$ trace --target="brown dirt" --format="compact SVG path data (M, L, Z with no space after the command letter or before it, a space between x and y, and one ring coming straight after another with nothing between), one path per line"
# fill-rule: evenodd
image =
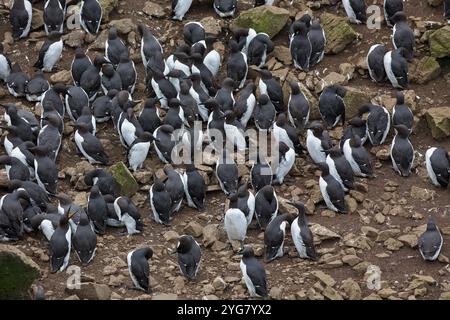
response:
M151 211L147 202L140 212L146 225L144 233L131 237L115 237L117 230L109 229L107 235L99 238L99 248L96 257L90 265L82 268L82 273L94 277L97 282L107 284L110 278L103 276L102 271L111 257L119 256L126 262L126 253L139 246L148 245L155 249L156 255L150 260L153 290L157 293L175 293L173 280L180 275L178 269L172 266L176 261L176 257L167 253L174 248L174 243L166 243L162 236L169 229L150 220ZM419 220L407 218L388 216L384 224L378 225L373 219L369 225L382 230L398 227L403 231L407 227L425 224L427 215L432 213L440 227L450 227L448 214L450 210L449 191L434 188L425 177L414 174L408 178L401 178L392 171L390 162L383 162L381 167L376 170L376 179L368 180L369 190L365 197L379 204L384 202L381 198L385 184L390 179L400 185L394 199L407 198L406 208L425 217ZM368 251L357 250L359 257L381 267L383 280L397 292L408 286L410 274L423 274L433 276L439 284L449 284L448 272L441 275L440 271L446 265L438 262L428 263L423 261L417 249L411 249L405 246L388 257L381 259L374 255L387 251L381 243L377 243ZM286 256L266 265L269 287L284 287L284 297L293 298L294 294L302 290L307 291L317 281L305 273L318 268L329 274L339 283L349 277L357 281L363 290L363 297L372 293L366 286L362 276L347 266L324 270L320 264ZM187 283L178 297L192 299L201 299L203 286L212 282L215 277L241 277L240 270L233 271L228 268L228 261L238 262L239 258L229 250L218 252L203 248L202 268L198 280ZM381 30L373 32L362 26L353 26L362 36L362 40L350 46L343 53L333 56L326 56L323 62L314 68L320 72L338 71L339 64L343 62L355 62L365 55L371 44L378 42L390 43L390 32L385 25ZM32 254L35 247L46 249L48 245L42 235L30 235L23 241L15 244L34 259L46 273L38 283L43 286L49 297L58 299L67 297L65 290L68 273L48 274L49 266ZM208 223L221 223L226 199L221 192L208 193L206 212L200 220L197 212L185 206L174 218L170 228L182 235L185 224L194 219L204 226ZM165 35L168 26L177 31L181 30L183 24L169 20L148 18L129 7L132 2L134 8L142 8L145 0L122 1L119 8L123 13L112 12L111 20L130 16L135 22L144 21L157 36ZM421 99L419 109L449 105L448 83L441 77L425 85L412 84L411 87ZM309 221L323 225L343 236L350 233L360 234L360 228L365 225L356 213L329 218L321 216L322 209L316 209L315 214L309 217ZM17 61L30 74L34 74L31 67L37 56L36 44L26 41L21 41L12 46L12 51L9 55L12 61ZM412 137L413 146L423 155L429 146L441 146L450 150L450 139L437 142L432 139L422 120ZM99 125L99 137L110 140L107 150L113 161L127 161L112 125ZM424 1L412 0L407 3L407 15L421 16L425 20L441 21L442 8L431 8ZM71 167L81 160L72 139L65 137L65 145L57 161L59 168ZM389 85L377 86L366 78L358 75L348 85L394 95L394 91ZM411 185L436 190L434 201L425 202L410 198ZM124 268L119 272L125 276L124 284L111 289L124 298L136 298L142 294L127 288L132 284ZM186 20L198 20L209 15L216 17L210 5L200 5L187 13ZM214 293L220 298L246 298L247 294L238 283L231 284L223 293ZM317 178L312 170L299 177L289 177L284 184L303 188L303 182ZM250 229L246 244L262 244L262 233L256 229ZM59 68L68 70L73 56L73 50L66 47ZM147 171L162 167L153 149L146 163ZM169 45L172 34L177 42L180 38L181 32L171 32L163 44L166 55L175 49ZM333 248L337 254L344 246L336 242L323 242L318 249ZM427 300L439 297L442 287L428 287ZM450 236L445 235L442 254L450 257ZM277 44L287 45L287 27L275 39ZM290 189L284 186L276 188L278 194L290 200ZM0 33L10 29L6 15L0 18ZM60 189L65 192L72 188L68 179L60 181ZM317 15L324 11L336 13L336 7L327 7L313 13ZM288 235L285 244L290 251L295 251L292 241ZM81 265L72 251L70 264ZM142 64L138 64L140 81L144 78ZM306 192L299 198L305 202L308 198ZM138 92L134 98L142 98L144 93ZM242 9L251 7L245 0ZM14 101L8 96L0 101ZM153 1L165 5L167 0ZM345 15L341 6L337 13ZM423 173L424 167L422 163L419 171ZM31 107L25 100L21 102ZM368 212L371 217L376 212ZM357 209L363 209L360 203ZM378 6L383 1L377 0Z

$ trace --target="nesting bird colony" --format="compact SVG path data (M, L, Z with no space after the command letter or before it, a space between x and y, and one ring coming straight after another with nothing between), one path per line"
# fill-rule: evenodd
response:
M362 0L325 1L181 0L168 1L66 0L0 1L3 41L0 45L0 97L2 145L0 155L0 255L15 253L30 257L39 273L32 280L31 299L240 299L269 297L275 299L450 299L449 235L450 121L449 73L450 41L450 1L388 0L369 3ZM79 274L79 286L73 286L73 273Z

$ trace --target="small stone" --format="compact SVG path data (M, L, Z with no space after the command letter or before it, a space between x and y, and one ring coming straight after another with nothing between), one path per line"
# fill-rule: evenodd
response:
M216 291L223 291L227 287L227 283L220 277L216 277L213 282L212 285Z
M194 221L189 222L184 229L184 232L186 232L186 234L191 235L195 237L200 237L203 233L203 227L198 223Z
M418 237L414 234L406 234L399 237L398 240L404 243L405 244L409 245L410 248L414 248L417 247L418 241Z
M323 283L328 286L333 287L336 283L336 281L329 275L319 270L314 270L316 271L312 271L311 274L321 281Z
M337 292L336 290L329 286L328 286L322 291L322 295L330 300L343 300L343 299L342 295Z
M393 251L397 251L401 248L403 247L403 243L393 238L389 238L384 242L384 246L389 250Z
M269 292L269 296L273 299L277 300L281 300L282 298L283 292L283 288L281 287L272 287Z
M162 6L159 5L159 4L147 1L143 9L143 12L149 16L154 17L161 18L165 16L166 15Z
M178 295L173 293L163 293L155 295L152 298L152 300L176 300L178 299Z
M342 257L342 261L346 264L347 264L353 267L354 266L362 261L363 260L355 255L346 255Z
M374 217L376 222L379 224L384 224L385 220L385 216L383 214L379 213L377 213Z
M362 296L361 288L360 287L358 283L354 280L350 278L348 278L342 282L341 289L344 290L344 291L346 295L349 300L360 300Z
M422 188L420 188L412 185L410 194L411 198L418 200L425 201L433 200L436 193L436 191Z
M168 242L177 241L179 238L179 234L176 232L172 230L168 230L170 231L165 232L163 236L166 242Z

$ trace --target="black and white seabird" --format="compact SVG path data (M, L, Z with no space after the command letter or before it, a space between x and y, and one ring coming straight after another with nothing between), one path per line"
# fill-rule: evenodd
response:
M170 194L166 189L165 185L159 178L155 177L154 184L150 188L149 194L150 194L149 199L153 214L153 217L156 222L167 226L170 225L170 218L172 211L171 212L172 206L172 202Z
M383 8L384 12L384 17L387 25L391 27L396 23L392 20L392 18L395 13L404 11L404 0L384 0Z
M254 65L259 68L266 64L267 57L274 49L274 44L266 33L259 33L249 42L246 54L247 54L247 60L249 65Z
M143 164L148 154L151 144L154 139L152 134L148 132L144 132L132 143L128 152L128 157L129 167L134 171L136 171L143 168Z
M238 187L239 177L238 168L233 158L231 158L224 148L223 153L219 157L217 161L215 173L220 186L223 192L228 195L237 191Z
M79 87L82 74L92 65L92 62L90 58L85 53L83 49L79 47L75 51L75 55L71 65L71 73L74 84L75 85Z
M270 222L265 230L264 234L265 254L265 262L271 262L277 258L281 258L284 254L284 243L286 231L286 227L288 223L292 225L294 218L291 214L287 213L286 214L282 214L276 217Z
M184 189L183 178L181 174L175 170L169 167L165 167L164 171L167 177L165 184L165 188L170 195L172 205L171 212L178 212L181 206L183 200L184 194Z
M384 58L388 50L384 45L380 44L376 44L371 46L369 50L366 58L369 74L372 80L377 83L383 83L386 79L387 75L386 74L384 63Z
M119 187L115 179L111 174L106 171L102 169L96 169L86 173L84 180L87 186L98 185L101 193L105 195L109 194L116 198L119 192Z
M54 162L56 159L61 145L62 139L62 135L59 129L60 122L61 120L60 116L56 113L52 114L49 114L45 117L46 125L40 130L37 141L38 146L45 146L49 148L49 156Z
M235 102L234 109L239 120L244 128L246 128L249 121L253 114L254 109L256 105L256 98L255 94L256 86L253 82L250 82L241 90L239 96Z
M25 91L26 89L26 97L28 101L33 102L37 102L41 101L43 95L50 87L50 85L46 79L41 71L37 71L39 72L36 72L35 77L28 82Z
M267 94L261 94L255 107L253 116L256 127L260 130L267 130L271 129L275 121L276 115L276 109L274 105Z
M148 98L144 103L143 109L139 114L138 120L140 123L143 130L152 133L161 125L161 120L159 110L155 104L157 99L152 98Z
M89 264L95 256L97 248L97 237L91 226L89 219L86 213L82 211L80 218L80 220L75 233L74 233L72 241L73 241L73 246L79 260L85 266Z
M98 92L101 88L101 76L100 74L103 63L107 63L107 60L102 56L95 56L93 64L88 67L82 74L80 80L80 87L85 91L89 98L89 101L94 101L96 97Z
M238 208L229 208L226 212L224 218L224 228L226 232L228 239L231 245L235 241L239 242L242 249L246 237L247 229L247 220L245 214Z
M308 29L304 23L296 21L293 26L294 33L290 39L289 47L294 67L301 70L308 71L310 66L310 62L312 50L312 46L308 37Z
M49 35L47 39L44 43L39 52L39 56L37 61L34 65L34 67L40 69L45 72L51 72L56 63L58 62L61 56L63 48L63 42L62 37L61 39L62 34L56 31L52 31Z
M356 176L365 177L371 177L373 174L373 170L369 154L362 144L359 136L356 135L351 138L345 141L344 145L343 150L345 157L352 167L353 171Z
M288 114L289 120L294 127L300 129L298 130L303 130L306 126L309 120L310 110L310 106L309 102L301 90L297 81L290 81L289 83L291 90L288 102Z
M172 19L182 21L186 13L187 13L191 6L192 2L192 0L172 0L172 15L173 13Z
M396 103L393 109L392 116L392 122L393 126L400 125L405 125L411 133L413 128L414 122L414 116L410 108L405 102L404 95L402 91L396 91Z
M384 66L386 73L387 77L391 83L394 88L404 89L408 87L409 83L408 74L408 64L406 58L406 49L402 47L395 50L389 51L385 54L383 60Z
M260 155L258 150L257 159L252 166L250 172L250 181L255 192L257 192L265 186L269 186L272 184L273 174L272 169L270 165L265 158Z
M408 62L412 62L414 56L415 42L415 38L414 33L407 23L406 15L403 11L399 11L394 14L391 19L394 24L392 36L392 41L395 49L404 48L405 53L404 56Z
M138 30L141 36L141 56L146 72L150 69L151 70L157 70L160 72L165 74L169 71L164 59L163 55L163 51L162 47L157 38L153 35L148 27L144 24L138 24Z
M65 10L62 6L59 0L49 0L45 1L43 17L45 30L47 35L54 31L62 33L64 28Z
M394 170L402 176L407 177L410 175L413 164L415 158L414 149L409 139L410 131L406 126L402 125L395 125L394 127L397 132L392 142L390 153L393 166Z
M35 155L34 162L35 176L39 186L43 188L49 194L53 195L57 194L58 174L58 169L56 165L50 157L51 151L47 145L31 148L30 151Z
M127 234L131 235L139 233L143 230L143 224L141 220L141 216L136 206L132 201L132 200L127 197L122 196L115 199L114 204L114 210L117 216L119 221L123 222L127 230Z
M308 34L308 38L311 45L311 50L310 61L309 63L310 67L315 65L319 63L323 60L325 52L326 40L325 32L322 27L318 21L314 21L311 25Z
M182 235L178 240L176 251L178 258L178 262L179 268L182 274L189 279L194 279L197 275L200 268L201 260L202 253L199 245L191 235Z
M268 95L274 106L277 112L284 112L285 110L283 95L283 91L281 85L278 80L274 78L269 70L262 69L257 70L260 75L260 79L258 85L260 93L260 96L264 94Z
M214 0L213 6L216 13L222 18L229 17L233 17L237 9L238 1L236 0Z
M239 50L239 46L237 42L233 40L229 41L230 53L227 63L227 77L228 77L234 80L234 89L237 90L243 88L248 72L247 55Z
M6 155L2 155L1 157L0 155L0 165L5 165L6 173L8 180L13 180L18 179L16 180L26 181L30 180L30 172L27 165L26 165L21 161L17 158Z
M335 146L326 152L328 153L326 161L329 167L330 173L341 185L345 191L347 191L354 188L354 177L353 170L350 164L345 157L342 151L338 146Z
M82 110L82 111L81 115L77 115L77 116L76 124L85 123L88 127L88 131L95 136L96 132L96 122L95 118L92 114L92 109L88 106L84 106Z
M111 27L108 32L108 38L105 43L105 57L115 68L119 64L122 54L128 54L128 49L120 38L117 34L117 30L115 27Z
M265 229L271 220L272 221L276 216L278 212L279 207L278 200L275 190L272 186L268 185L269 186L265 186L258 191L255 196L255 214L259 225L262 230L266 230Z
M325 88L322 92L319 98L319 111L328 128L334 128L341 121L343 126L345 122L345 107L344 98L346 94L346 89L339 85L332 85Z
M4 52L4 48L2 43L0 43L0 80L7 82L7 79L11 72L11 66L12 68L11 62L8 57Z
M195 208L201 211L203 210L206 196L206 185L203 177L198 171L193 164L187 164L186 169L183 175L183 183L186 197L189 207Z
M332 142L327 131L325 131L323 125L319 122L312 122L307 131L307 135L306 144L308 152L315 164L327 161L326 160L326 155L325 151L330 149L332 146Z
M13 4L10 10L10 14L9 19L12 29L13 37L16 39L24 38L28 36L31 28L32 16L32 5L30 1L26 0L14 0Z
M229 208L234 208L238 209L242 211L246 217L247 223L247 227L252 222L254 214L255 208L255 198L252 192L248 191L248 182L243 183L238 189L238 191L229 195Z
M367 137L367 125L365 120L364 120L359 116L355 116L348 122L348 126L345 128L340 141L340 147L342 151L345 141L355 135L358 135L361 139L362 144L366 143Z
M102 66L101 75L101 84L104 94L107 95L110 90L115 90L119 91L123 90L122 81L122 79L119 73L115 70L113 65L111 64L105 64Z
M50 261L50 269L51 273L61 272L65 270L69 263L70 254L72 243L72 233L68 221L69 216L65 214L60 217L59 224L52 235L49 243Z
M122 54L120 57L119 63L116 70L120 77L122 81L122 88L133 94L134 92L137 80L137 74L134 62L130 59L128 52Z
M159 159L164 163L172 163L172 152L175 148L176 144L174 137L174 128L170 125L162 125L154 131L153 135L155 139L153 142Z
M10 74L9 75L6 80L7 87L10 94L17 98L18 97L24 97L26 94L26 87L28 83L30 80L29 76L25 73L23 72L19 64L17 63L16 63L12 65Z
M31 126L29 121L21 114L22 109L18 109L15 104L9 103L5 104L0 104L0 108L1 107L5 109L4 118L8 125L9 126L13 126L17 128L16 132L19 138L23 141L33 141L33 130Z
M72 121L76 122L77 117L82 114L82 110L84 106L89 106L89 98L87 94L82 87L75 86L71 86L66 89L65 101L66 109L67 113Z
M127 254L127 261L129 273L133 283L134 287L139 290L149 293L151 291L150 286L150 273L148 260L153 256L153 250L149 247L143 247L132 251Z
M106 201L100 191L98 185L93 185L91 189L89 196L88 195L87 213L92 223L93 228L95 233L103 235L106 231L107 209Z
M343 214L347 213L347 209L344 197L345 197L344 189L341 185L330 173L328 165L323 162L318 164L317 164L322 172L319 181L319 185L321 193L326 204L329 209L336 212L343 213Z
M279 184L279 185L283 184L284 179L289 172L292 168L295 162L295 155L296 153L293 148L290 147L281 140L279 143L279 156L277 165L274 173L274 177L273 184Z
M441 251L443 242L443 238L439 229L434 221L431 217L428 219L426 231L419 237L418 242L419 251L424 260L429 261L434 261L438 258Z
M353 23L359 24L367 22L366 5L364 0L343 0L342 2L345 10L350 22Z
M446 150L442 148L438 147L432 147L427 150L425 155L426 161L426 166L428 175L435 186L440 187L447 188L449 183L450 175L450 156Z
M80 23L83 29L89 34L97 34L99 31L102 19L103 12L102 7L98 1L99 0L82 0L80 10Z
M385 141L390 129L390 124L391 118L387 109L383 106L375 105L371 104L367 104L362 106L359 110L359 114L362 115L365 113L370 112L366 122L367 126L367 135L372 145L377 146L383 144Z
M296 129L290 125L287 121L285 113L280 113L278 116L277 121L273 124L272 133L276 141L280 141L285 143L288 147L294 149L295 153L300 154L303 152L304 148L301 143Z
M242 258L240 262L240 268L247 288L251 297L264 297L268 295L266 273L264 266L255 258L253 248L247 246L242 252Z
M300 258L306 259L317 260L317 254L315 249L313 233L311 231L309 227L305 212L306 212L305 207L302 203L298 202L292 203L289 202L289 204L295 207L298 211L298 216L291 224L291 235L295 246Z
M221 88L216 92L215 99L221 108L222 111L224 112L228 111L232 111L234 107L235 101L233 94L234 88L234 80L230 78L225 78L222 83L222 84Z
M89 132L88 125L83 123L75 124L76 129L75 136L75 141L77 146L79 150L82 154L91 164L98 163L105 165L109 164L109 157L105 152L103 146L98 138Z

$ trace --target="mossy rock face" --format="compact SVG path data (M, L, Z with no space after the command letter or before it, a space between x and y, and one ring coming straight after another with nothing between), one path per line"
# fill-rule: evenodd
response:
M353 42L357 37L358 35L353 29L347 22L346 18L340 17L333 14L327 13L323 13L320 17L323 28L325 32L326 40L326 44L325 53L330 54L337 54L344 50L346 46Z
M423 84L439 77L441 70L440 65L434 57L426 56L421 59L415 64L410 72L411 76L411 81L419 84Z
M431 56L437 58L442 58L450 55L450 26L446 26L439 29L432 33L429 37L429 41Z
M358 109L365 104L370 103L371 99L371 96L368 92L370 91L363 91L355 88L349 87L345 87L346 91L346 96L345 94L344 100L346 112L346 119L350 119L358 115Z
M99 2L101 6L103 11L102 10L103 17L102 15L102 20L106 22L107 21L109 20L109 15L119 4L119 0L99 0Z
M41 271L39 267L32 259L28 257L21 251L15 247L8 245L0 245L0 299L6 299L10 300L17 299L30 299L29 290L32 284L40 275Z
M425 116L429 127L431 131L432 136L436 139L444 138L450 136L450 107L439 107L437 108L432 108L428 109Z
M290 14L288 10L284 9L274 6L261 6L247 10L242 11L239 16L235 19L233 24L233 28L253 28L257 32L263 32L268 34L272 38L281 31L286 24L289 18Z
M122 195L129 197L133 196L139 189L139 185L131 173L123 162L119 162L108 169L109 173L114 177L119 187L120 193Z

